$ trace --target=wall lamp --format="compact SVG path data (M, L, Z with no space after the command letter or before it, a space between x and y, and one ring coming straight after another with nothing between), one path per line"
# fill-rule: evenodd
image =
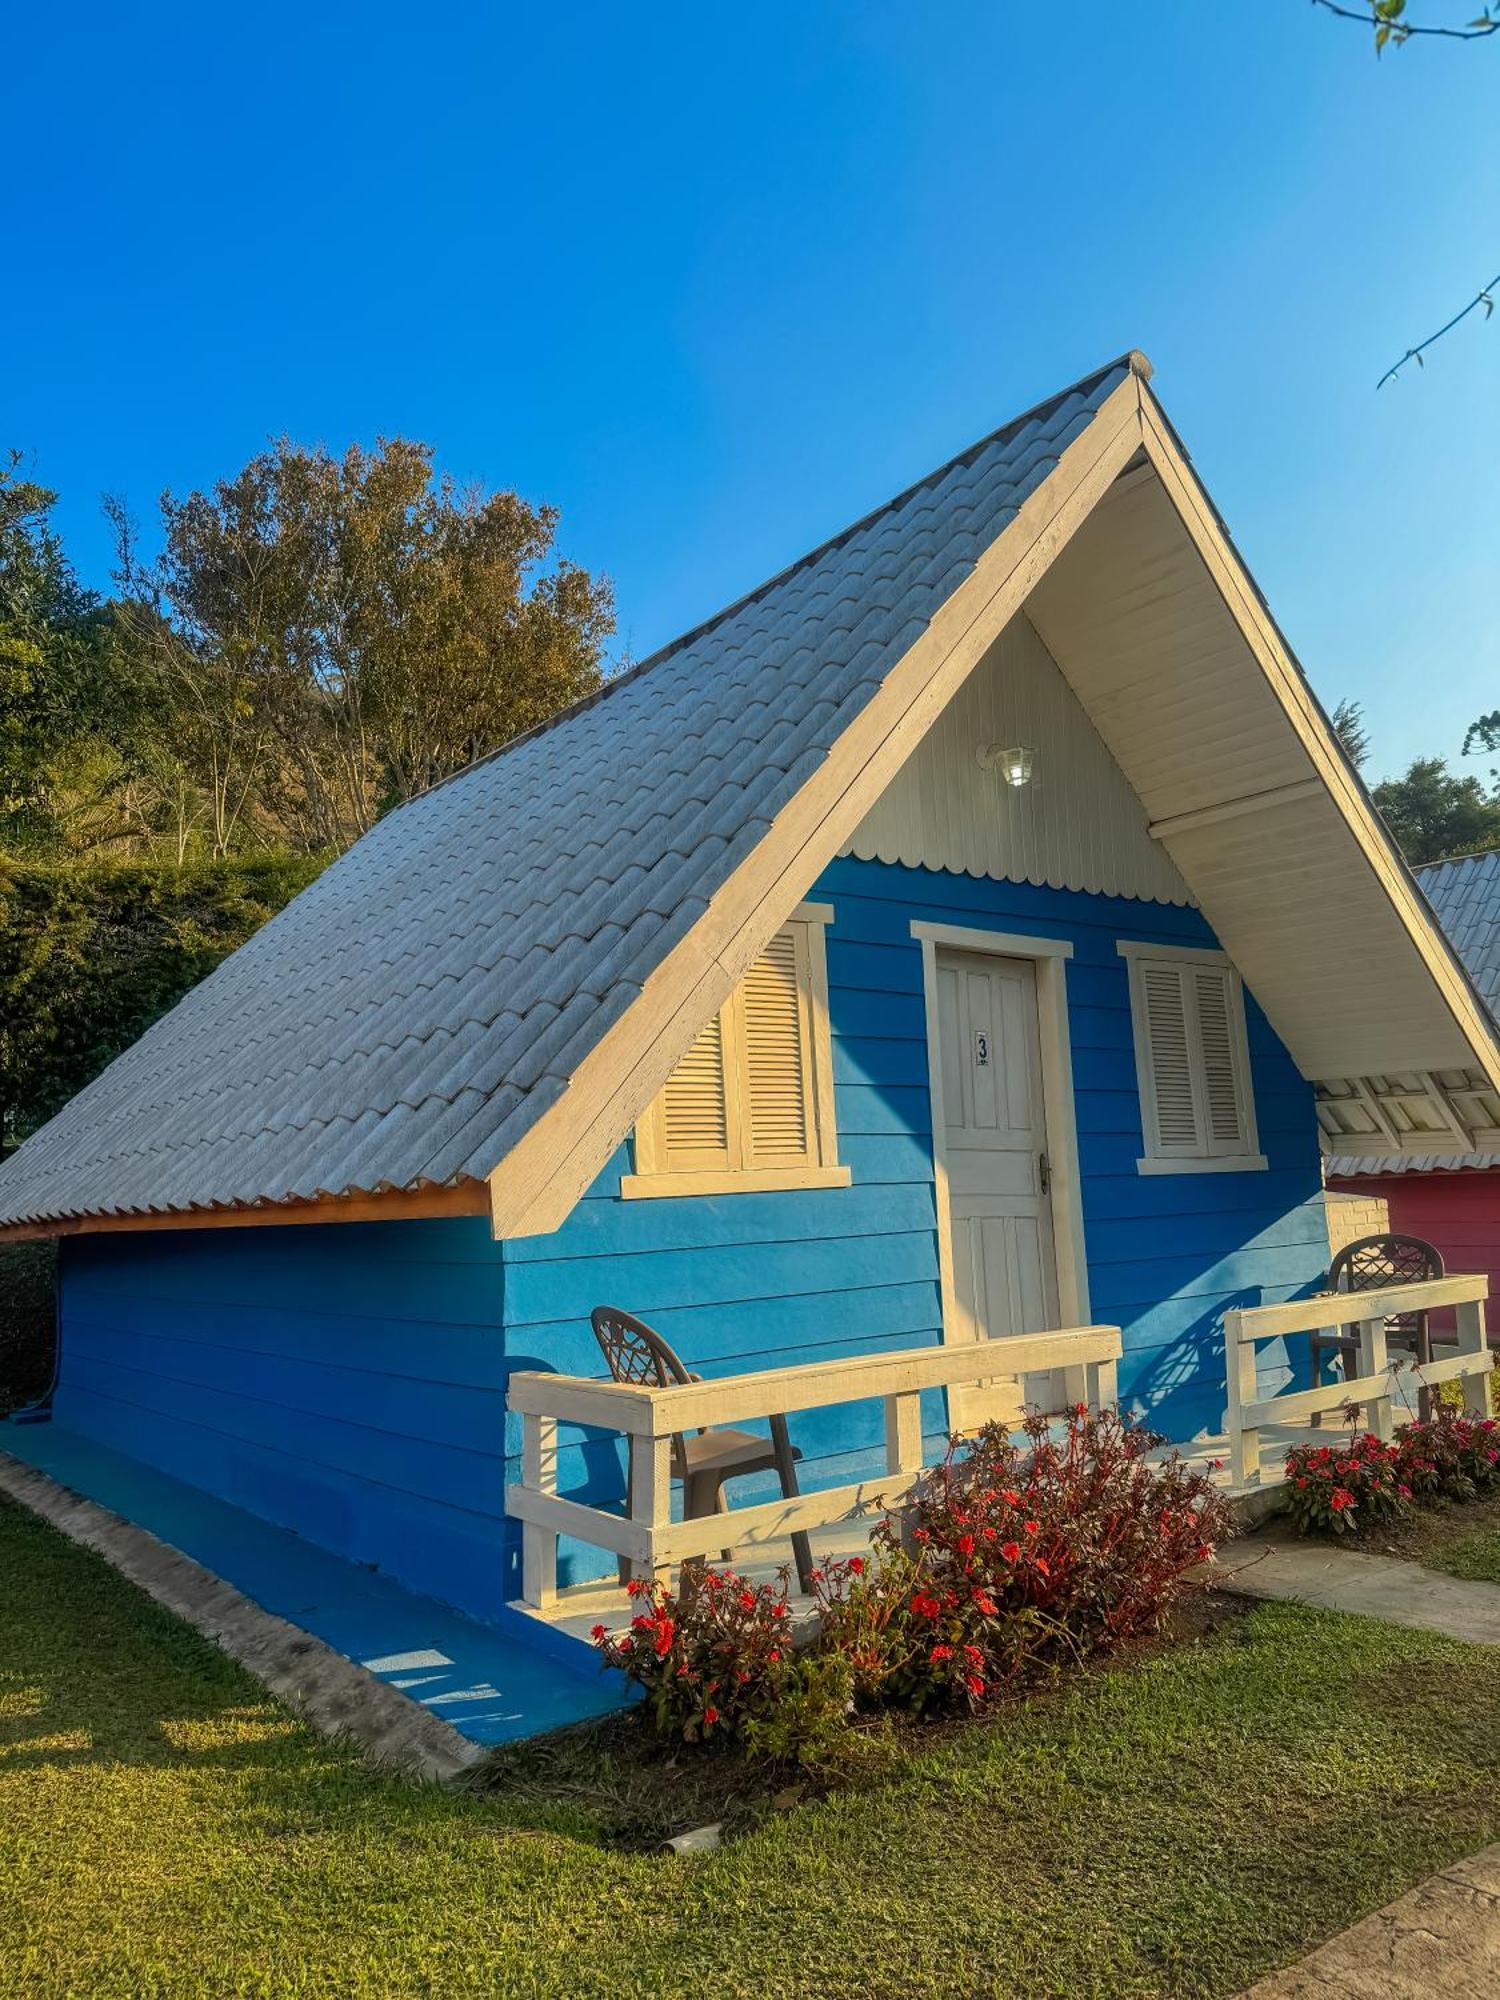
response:
M1007 747L992 745L979 747L977 755L981 768L999 773L1007 784L1015 788L1023 787L1032 780L1034 765L1034 750L1026 746Z

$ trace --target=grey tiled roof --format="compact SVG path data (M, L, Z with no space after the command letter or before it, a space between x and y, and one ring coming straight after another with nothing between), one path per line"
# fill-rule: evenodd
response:
M1417 867L1415 874L1444 931L1491 1013L1500 1014L1500 851L1492 851ZM1395 1173L1491 1169L1500 1165L1500 1153L1449 1154L1427 1153L1329 1157L1324 1166L1331 1179Z
M150 1030L0 1168L0 1223L414 1188L487 1175L560 1094L573 1071L707 904L1127 372L1128 356L1020 417L574 710L393 812Z

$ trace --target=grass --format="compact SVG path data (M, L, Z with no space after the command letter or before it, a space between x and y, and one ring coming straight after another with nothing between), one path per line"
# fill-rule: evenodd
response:
M1372 1553L1396 1556L1462 1579L1500 1583L1500 1494L1470 1501L1420 1506L1399 1523L1387 1523L1349 1545Z
M1428 1550L1422 1557L1425 1566L1462 1579L1500 1584L1500 1526L1493 1522L1488 1525L1468 1527Z
M349 1749L315 1738L231 1663L92 1557L0 1502L0 1993L19 1995L560 1995L1077 1996L1229 1995L1432 1870L1500 1836L1500 1653L1299 1608L1268 1606L1227 1619L1200 1642L1116 1666L984 1723L909 1738L897 1765L876 1780L772 1814L716 1854L690 1863L619 1846L619 1738L594 1731L500 1761L490 1790L454 1794L373 1774Z

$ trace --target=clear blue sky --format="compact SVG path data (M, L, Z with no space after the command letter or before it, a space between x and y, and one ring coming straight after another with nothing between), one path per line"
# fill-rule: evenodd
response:
M1412 45L1376 63L1366 36L1295 0L1162 0L1154 6L816 0L799 6L304 4L99 6L9 8L0 35L8 155L0 217L7 299L0 317L0 429L65 496L60 519L84 575L103 584L110 560L97 495L118 490L144 518L161 488L206 484L280 432L335 445L397 431L430 440L454 472L559 503L565 551L615 578L624 646L645 653L1019 409L1129 345L1152 355L1159 390L1320 693L1365 699L1380 774L1425 751L1456 755L1467 719L1500 703L1500 323L1469 322L1396 386L1372 393L1381 368L1500 269L1499 46ZM1421 0L1431 18L1464 19L1472 0Z

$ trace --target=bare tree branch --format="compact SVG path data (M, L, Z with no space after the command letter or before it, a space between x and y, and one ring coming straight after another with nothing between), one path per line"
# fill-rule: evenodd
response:
M1398 375L1401 369L1414 360L1421 368L1423 352L1443 337L1476 309L1483 307L1486 320L1494 310L1494 293L1500 286L1500 272L1465 306L1435 332L1405 354L1383 374L1376 386L1377 390Z
M1413 38L1435 38L1471 41L1484 39L1500 31L1500 13L1487 4L1479 16L1463 26L1451 26L1409 23L1404 18L1405 0L1369 0L1364 7L1347 7L1334 0L1312 0L1312 4L1341 19L1371 28L1375 35L1377 55L1388 41L1399 44Z

